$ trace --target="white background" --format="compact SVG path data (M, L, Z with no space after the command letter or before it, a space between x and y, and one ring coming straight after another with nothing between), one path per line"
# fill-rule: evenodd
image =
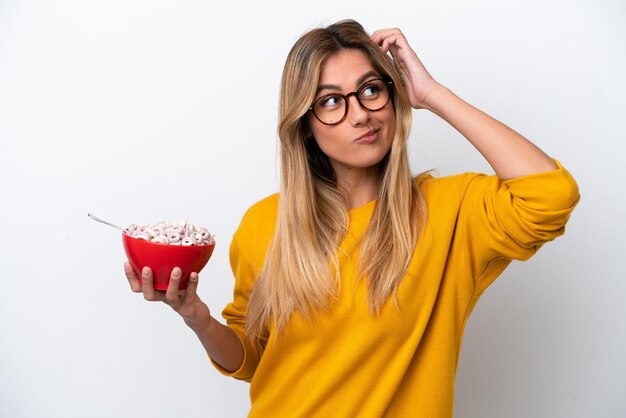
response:
M358 19L370 32L383 27L400 27L435 78L469 102L519 131L565 165L579 182L582 197L564 236L545 246L530 262L513 264L481 299L467 326L456 384L455 417L626 417L626 288L624 270L625 141L626 7L624 1L367 1L359 0L292 3L121 0L97 1L0 1L0 356L0 417L243 417L249 407L248 384L220 376L211 366L195 336L166 305L148 302L130 291L122 270L124 255L119 232L87 218L88 211L121 225L183 218L211 229L218 239L215 254L201 275L199 292L217 317L231 297L233 282L227 256L230 238L247 206L278 189L276 134L278 89L282 66L292 43L306 30L344 18ZM425 111L417 111L409 149L415 172L435 167L441 176L466 171L493 172L479 154L451 126Z

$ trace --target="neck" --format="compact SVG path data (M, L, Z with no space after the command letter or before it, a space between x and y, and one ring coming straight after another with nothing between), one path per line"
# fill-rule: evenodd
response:
M349 205L350 208L356 208L377 198L382 172L380 166L366 168L342 167L341 168L335 167L335 172L338 186L347 193Z

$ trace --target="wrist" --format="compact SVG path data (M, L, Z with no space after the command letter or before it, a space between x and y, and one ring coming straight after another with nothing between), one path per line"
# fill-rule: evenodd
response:
M434 113L439 115L442 108L445 104L446 99L453 95L452 91L443 85L435 82L423 102L423 108L428 110Z
M198 335L203 334L203 335L210 334L215 325L216 320L209 314L208 318L198 319L194 319L188 318L184 319L184 321L188 327Z

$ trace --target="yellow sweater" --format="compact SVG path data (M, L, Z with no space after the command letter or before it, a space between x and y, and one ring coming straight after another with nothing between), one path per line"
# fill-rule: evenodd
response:
M223 374L250 381L251 410L249 417L275 418L280 417L430 417L452 417L454 381L464 328L468 317L479 297L513 259L527 260L546 242L564 233L564 226L579 197L576 181L556 160L559 169L501 182L497 177L473 173L437 178L430 177L419 184L427 201L429 217L425 233L416 247L407 275L403 278L398 291L399 311L389 299L379 316L371 316L368 311L366 283L354 281L359 249L356 243L366 229L375 205L373 201L350 211L349 232L342 243L340 299L331 305L329 312L318 313L311 323L295 314L279 339L270 331L269 338L258 345L244 343L244 360L240 370L230 373L213 363ZM261 267L275 227L279 195L273 195L252 206L247 212L234 236L230 251L231 263L235 277L234 300L222 311L227 324L242 338L248 293Z

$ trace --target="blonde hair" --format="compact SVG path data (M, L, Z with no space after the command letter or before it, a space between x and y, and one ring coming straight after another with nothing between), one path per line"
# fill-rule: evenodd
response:
M342 49L351 48L363 51L380 74L394 82L392 101L395 112L396 127L391 149L382 162L383 168L375 210L362 240L358 274L368 282L368 303L371 314L377 314L391 295L395 298L398 286L407 269L426 216L426 205L415 180L410 173L406 145L412 122L412 109L401 85L401 79L392 62L370 38L358 22L348 20L338 22L324 29L315 29L303 35L294 45L287 58L283 72L281 89L278 132L280 140L281 170L280 197L276 229L263 266L250 294L246 317L246 336L255 340L268 331L271 322L276 331L282 330L296 311L308 319L315 310L327 308L330 301L337 296L339 287L338 247L345 235L349 224L347 195L337 186L334 172L326 156L310 136L305 117L315 96L322 65L327 57Z

